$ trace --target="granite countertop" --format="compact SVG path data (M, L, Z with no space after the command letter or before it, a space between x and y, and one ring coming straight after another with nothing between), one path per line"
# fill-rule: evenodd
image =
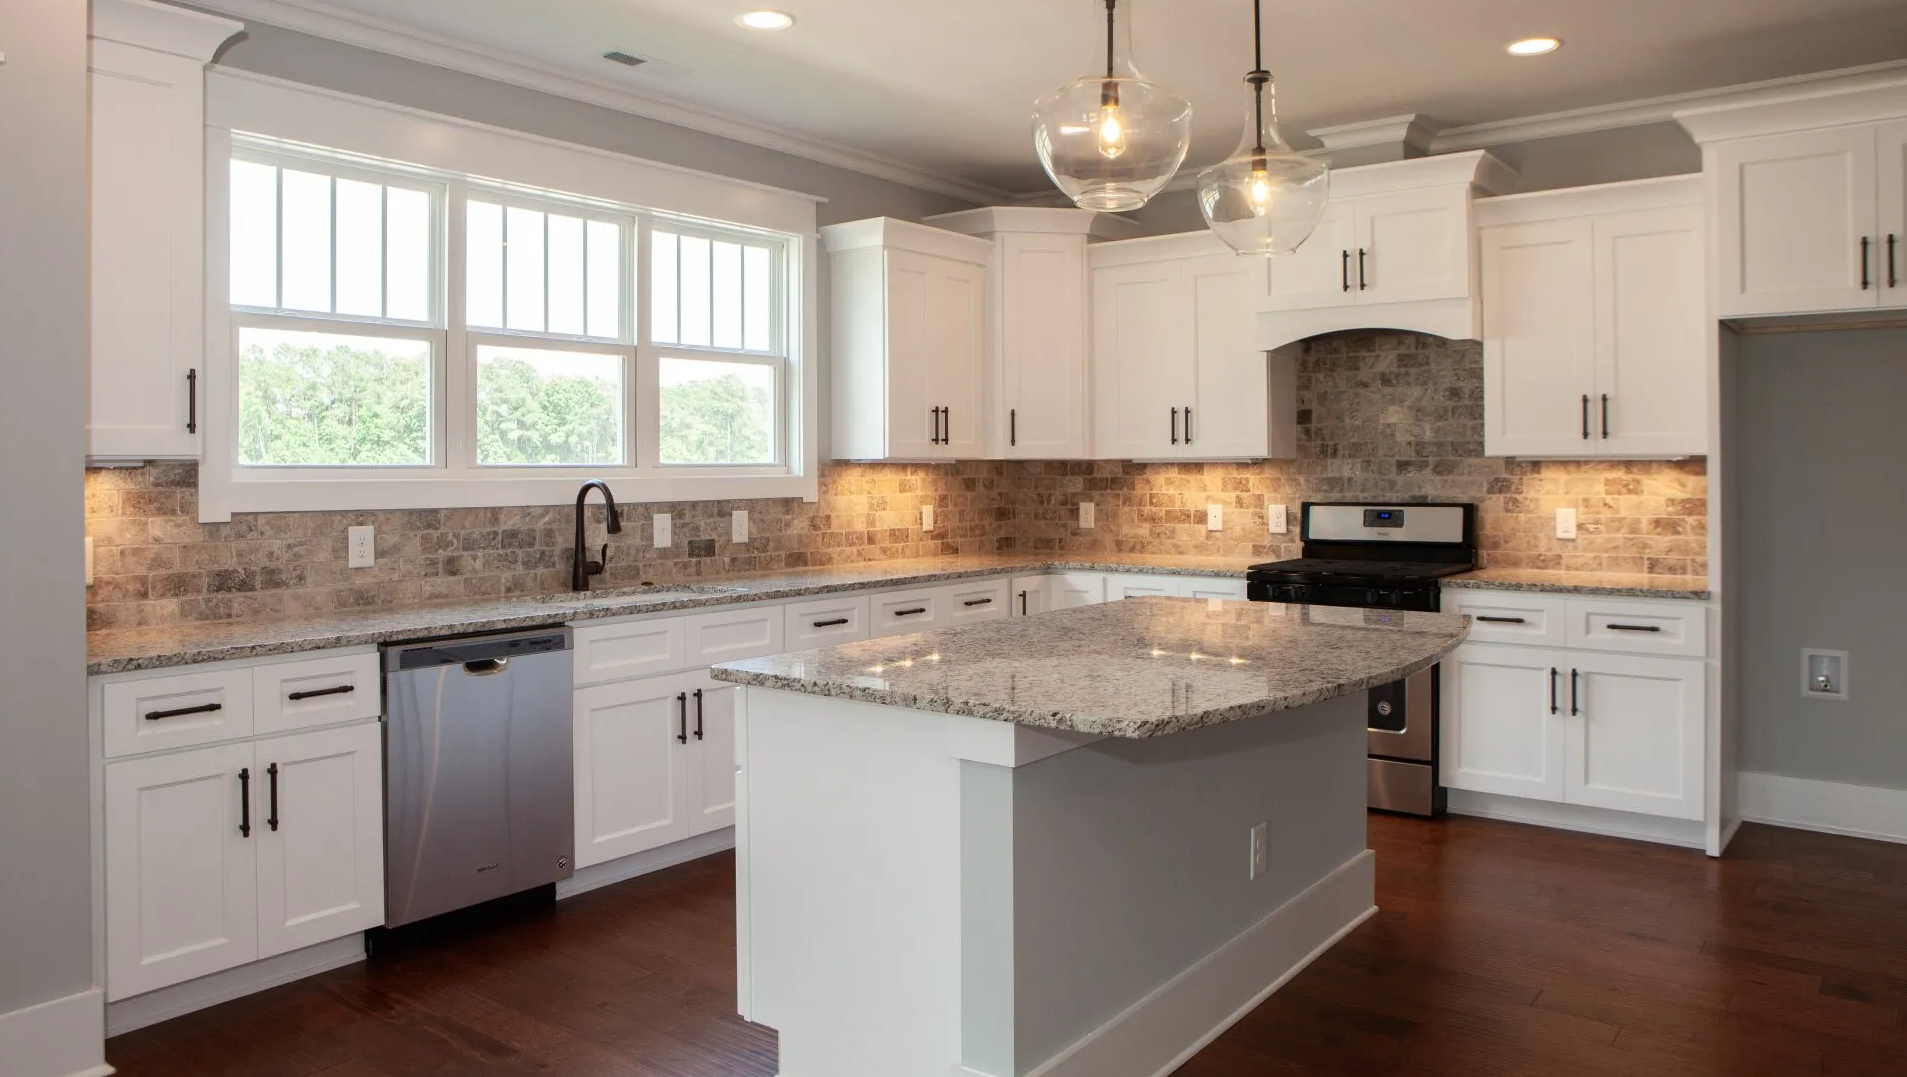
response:
M1446 587L1622 597L1706 600L1711 597L1706 578L1616 573L1569 573L1530 569L1487 568L1446 578L1440 582Z
M1142 738L1181 732L1315 703L1406 677L1433 664L1463 642L1468 623L1458 615L1173 598L1144 598L738 662L715 666L712 677L736 683L1097 735Z
M433 605L359 610L317 617L264 622L227 622L103 630L88 634L90 676L434 637L478 633L759 601L783 600L832 593L926 585L1013 572L1108 571L1243 578L1247 565L1234 560L1136 555L1077 556L975 555L904 560L727 577L711 581Z

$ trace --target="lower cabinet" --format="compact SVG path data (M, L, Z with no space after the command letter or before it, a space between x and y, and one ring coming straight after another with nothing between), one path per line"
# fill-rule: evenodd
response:
M1442 663L1442 744L1445 784L1451 788L1683 819L1704 818L1706 670L1703 660L1620 655L1496 644L1466 644Z
M582 868L652 849L733 824L734 808L734 686L715 681L703 671L639 679L579 689L574 698L576 866Z
M1010 583L1010 613L1014 616L1027 616L1052 610L1053 586L1059 578L1050 576L1029 576L1012 579Z
M1105 579L1101 574L1090 572L1068 572L1046 577L1049 594L1049 608L1057 610L1101 603L1107 600Z
M105 868L108 1001L121 999L375 927L384 920L382 862L382 730L376 723L358 725L112 762L105 767Z

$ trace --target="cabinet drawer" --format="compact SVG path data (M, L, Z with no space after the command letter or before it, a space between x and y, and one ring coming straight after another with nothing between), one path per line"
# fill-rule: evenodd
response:
M1594 650L1694 657L1706 656L1706 607L1690 604L1634 602L1618 600L1573 599L1568 602L1568 647Z
M598 625L574 626L575 669L574 683L579 686L677 672L687 666L685 618L678 616Z
M103 741L105 756L116 757L212 743L251 736L254 731L252 669L230 668L128 681L108 682L102 686Z
M943 615L938 627L947 627L989 620L1008 616L1011 594L1011 581L1007 579L993 579L951 585L941 589Z
M1161 596L1179 596L1184 592L1181 583L1176 577L1154 574L1109 574L1104 577L1105 601L1118 601L1130 598Z
M944 606L944 597L939 590L919 590L874 595L870 604L870 636L877 637L922 631L938 625Z
M1180 578L1180 593L1189 598L1212 600L1230 600L1247 601L1247 584L1243 578L1188 576Z
M833 597L784 607L784 641L788 650L800 650L868 639L870 602L866 595Z
M260 666L253 668L254 726L258 734L275 733L380 716L381 712L381 681L378 653L368 653L328 656Z
M687 656L689 667L705 666L720 662L776 654L783 650L783 610L775 606L740 606L694 615L687 619Z
M1546 646L1564 646L1566 641L1565 616L1566 601L1558 597L1507 591L1465 591L1444 591L1442 606L1445 611L1465 615L1471 618L1468 640L1476 642L1517 643Z

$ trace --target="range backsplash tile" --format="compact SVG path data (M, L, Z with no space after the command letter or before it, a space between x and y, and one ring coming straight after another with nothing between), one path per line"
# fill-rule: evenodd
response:
M823 468L820 498L628 505L624 533L611 541L609 586L947 554L1032 552L1189 554L1255 561L1297 555L1298 505L1305 500L1347 499L1476 501L1484 563L1493 567L1700 577L1706 574L1706 462L1532 462L1483 458L1481 345L1406 334L1333 335L1308 342L1299 365L1299 459L1242 464L1142 464L1126 462L968 462L939 465L828 464ZM246 514L222 525L197 523L196 464L162 463L136 469L95 469L86 473L88 525L96 544L95 583L88 595L92 628L279 618L380 606L561 591L568 587L572 520L569 507ZM376 526L378 564L362 571L346 568L345 527ZM1553 539L1555 508L1578 509L1578 540ZM672 514L674 545L652 549L651 513ZM1269 535L1264 512L1271 503L1290 507L1290 534ZM749 510L750 542L730 542L732 509ZM1078 503L1095 502L1097 528L1077 528ZM1205 506L1224 506L1223 531L1207 532ZM935 531L920 531L920 507L935 505ZM603 542L601 509L591 508L591 542Z

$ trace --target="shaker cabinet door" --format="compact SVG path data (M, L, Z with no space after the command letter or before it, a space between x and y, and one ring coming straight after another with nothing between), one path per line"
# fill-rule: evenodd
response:
M1594 387L1594 318L1593 229L1590 221L1575 219L1484 228L1480 236L1487 454L1494 456L1577 456L1593 454L1591 403Z
M254 835L258 840L259 957L270 957L380 925L384 922L382 726L370 723L259 741L256 746L256 762Z
M1838 311L1877 306L1872 250L1877 231L1877 135L1874 127L1847 127L1726 142L1715 145L1711 154L1717 201L1717 313L1723 317ZM1863 266L1862 239L1868 240L1869 257Z
M1569 662L1561 652L1517 646L1466 644L1442 662L1441 730L1444 784L1449 788L1559 802L1565 799L1565 729L1563 716L1568 710Z
M576 867L583 868L674 842L691 835L688 755L685 738L693 719L686 678L677 674L579 689L574 696Z

